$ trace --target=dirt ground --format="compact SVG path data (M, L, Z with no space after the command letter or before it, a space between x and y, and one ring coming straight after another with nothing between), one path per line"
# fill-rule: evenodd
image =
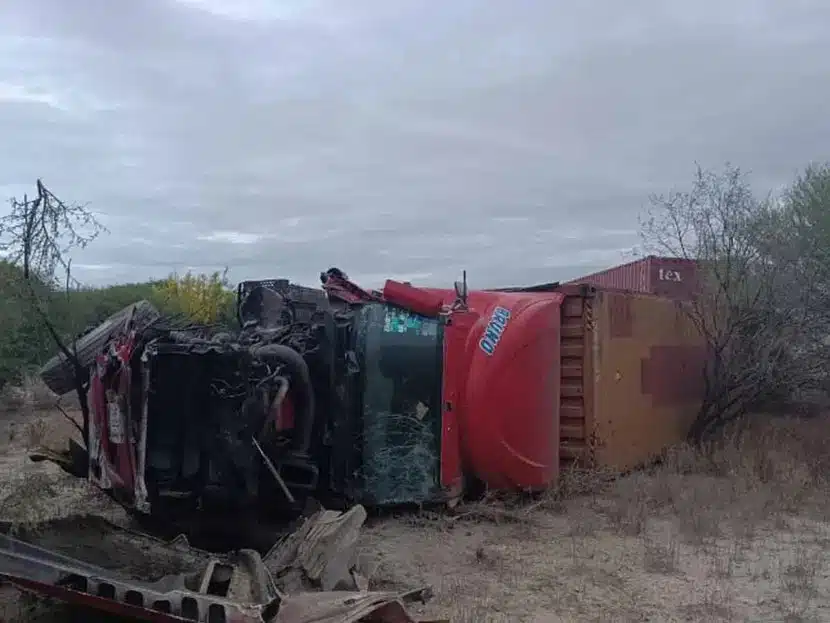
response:
M598 474L566 473L559 490L534 501L490 501L466 506L456 517L430 512L372 519L363 536L360 566L375 587L408 589L425 583L434 586L435 599L414 611L421 618L449 617L454 623L590 621L599 622L663 622L722 621L783 622L830 621L830 443L827 419L806 422L789 420L766 425L741 437L731 437L704 454L680 447L658 468L610 481ZM58 412L0 413L0 521L40 522L41 537L73 526L77 533L76 549L101 554L101 547L114 547L129 559L130 541L102 544L93 537L100 518L126 526L126 515L103 496L49 464L27 461L26 447L59 443L73 429ZM65 611L22 597L7 587L0 587L0 621L67 621Z

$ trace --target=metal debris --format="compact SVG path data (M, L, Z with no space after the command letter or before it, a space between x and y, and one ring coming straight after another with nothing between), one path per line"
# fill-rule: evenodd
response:
M0 578L24 590L90 609L144 621L167 622L196 621L207 623L356 623L360 621L379 623L416 623L404 606L411 601L428 599L432 593L428 587L402 593L367 590L368 583L355 572L357 537L367 515L363 507L357 506L344 513L322 510L309 517L300 528L275 546L264 560L254 550L242 550L226 555L213 555L191 548L181 538L168 543L96 519L96 527L108 526L112 538L104 537L103 541L117 543L129 538L147 539L135 548L160 558L172 556L194 561L198 568L152 579L145 573L138 577L131 569L142 567L143 562L135 562L130 569L112 564L108 568L35 544L37 539L24 533L20 538L0 534ZM60 541L62 535L54 534L46 542ZM86 550L78 547L78 557ZM36 526L31 535L40 534Z
M357 540L366 517L366 510L359 505L344 513L326 510L319 511L307 519L299 529L280 542L266 557L265 564L270 570L278 586L286 593L313 590L331 591L340 590L359 590L359 580L355 581L357 556Z

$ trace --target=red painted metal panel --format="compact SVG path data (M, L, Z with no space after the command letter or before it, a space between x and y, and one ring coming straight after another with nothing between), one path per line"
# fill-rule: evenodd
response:
M698 286L698 274L696 261L679 258L650 256L575 279L568 282L589 284L603 288L651 294L674 299L688 299Z
M560 331L561 305L565 297L561 292L519 292L471 291L467 300L471 314L457 330L450 328L445 335L446 342L444 388L452 405L452 415L447 428L458 427L460 458L466 471L474 475L492 489L544 489L557 479L559 467L559 404L561 359L558 338ZM455 480L455 458L450 454L442 454L442 464L447 461L447 470L442 472L443 483L450 488ZM441 295L448 306L456 300L455 290L419 288L422 293ZM446 430L441 442L453 453L451 431Z
M649 279L651 283L650 293L667 298L688 300L699 286L699 276L697 263L691 260L679 258L651 257L649 267Z
M113 351L98 356L90 385L91 391L90 399L92 422L90 436L94 436L98 442L98 456L93 455L101 472L94 477L96 484L106 489L115 489L129 498L134 498L136 482L136 441L133 436L133 428L129 424L131 420L130 403L122 397L130 395L130 376L128 363L135 347L135 336L120 338L113 346Z
M450 498L456 497L463 493L463 472L461 438L459 415L464 406L465 385L467 380L466 367L469 363L466 355L468 338L479 319L479 314L473 311L460 310L453 315L452 320L445 329L443 396L441 452L441 483Z
M557 342L560 328L560 307L564 297L558 293L498 293L473 291L469 297L470 307L481 316L468 335L464 371L464 401L458 413L462 443L462 454L469 469L492 489L542 489L556 480L559 468L558 435L559 427L560 355ZM509 321L495 348L488 352L483 343L489 327L500 308L509 311Z
M587 283L598 287L647 293L651 293L650 265L651 259L645 258L583 276L568 283Z

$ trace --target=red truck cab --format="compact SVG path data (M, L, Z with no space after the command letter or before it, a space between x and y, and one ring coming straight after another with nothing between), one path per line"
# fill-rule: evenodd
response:
M240 329L238 333L200 334L156 326L150 330L126 329L111 339L90 370L90 412L87 443L90 479L127 506L143 513L204 514L209 509L245 509L262 514L299 503L308 495L335 497L372 506L456 500L476 484L492 490L539 490L555 481L559 464L559 405L560 361L557 343L563 295L554 288L501 291L420 288L389 280L381 292L365 291L334 269L322 275L323 289L304 288L279 280L240 283Z
M459 306L455 290L417 288L389 280L384 289L385 300L427 312L438 312L438 300L446 311L444 340L441 471L441 483L448 492L461 492L465 480L476 479L492 490L534 490L546 487L556 478L559 464L558 411L560 360L557 345L562 295L554 291L538 292L472 291Z

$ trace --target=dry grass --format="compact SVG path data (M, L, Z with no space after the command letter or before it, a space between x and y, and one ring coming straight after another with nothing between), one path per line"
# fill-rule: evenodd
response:
M734 429L706 448L674 447L655 468L619 478L610 473L572 470L564 474L557 488L538 499L495 497L464 507L455 518L425 513L405 523L382 523L366 539L366 550L384 559L372 581L382 586L384 574L392 575L397 586L427 581L437 588L437 600L424 614L450 617L455 621L756 621L830 621L830 448L829 419L823 417L810 420L762 418L746 430Z
M671 574L679 571L679 544L672 533L666 538L656 538L652 536L648 536L643 540L644 568L647 572L654 573Z
M492 496L480 503L464 505L454 516L433 510L374 523L364 534L360 566L374 588L400 589L431 583L437 593L434 601L414 611L419 618L449 618L456 623L476 622L631 621L829 621L830 615L830 445L827 420L768 419L744 431L733 431L702 450L685 446L672 449L659 466L620 478L607 471L568 470L555 488L539 498ZM0 519L28 521L84 508L104 509L79 482L67 478L53 466L27 463L21 454L24 446L54 443L72 432L59 413L15 419L15 438L0 457ZM38 620L39 612L23 603L17 621Z
M52 410L59 401L59 397L52 392L36 375L26 375L21 385L17 386L6 386L0 393L0 412L6 413L25 414Z

